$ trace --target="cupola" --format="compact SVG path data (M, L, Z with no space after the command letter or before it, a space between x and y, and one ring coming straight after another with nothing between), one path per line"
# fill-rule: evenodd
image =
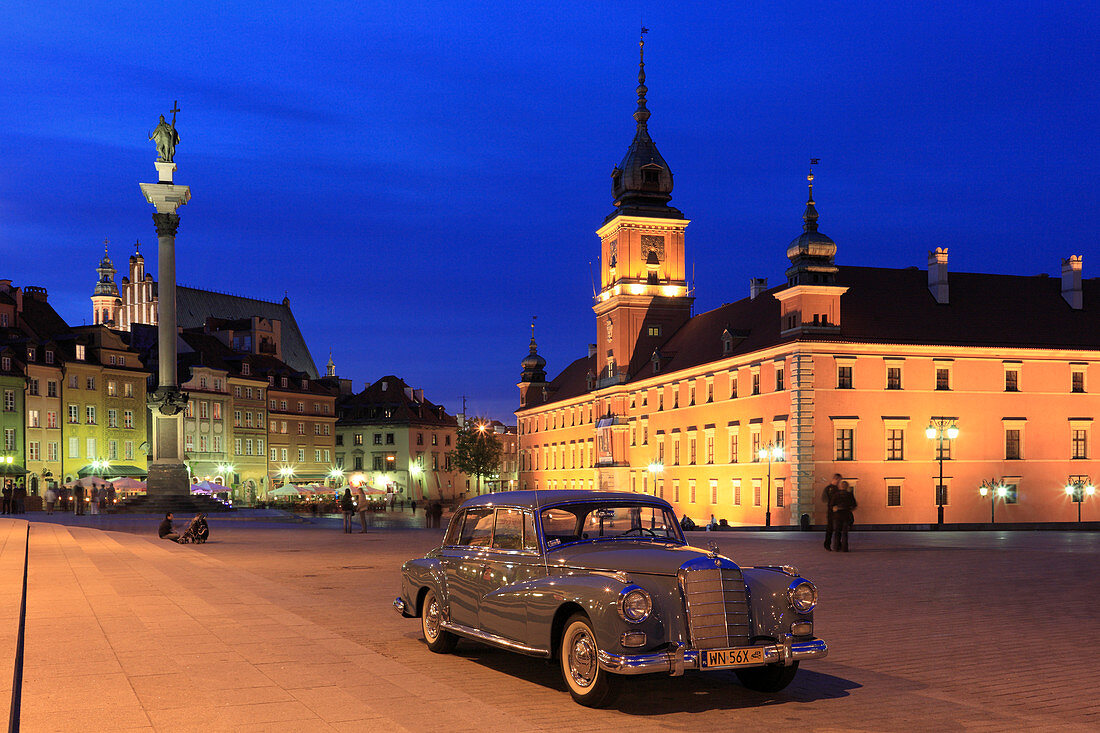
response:
M789 286L802 285L835 285L837 268L833 262L837 247L833 240L818 230L818 217L813 194L813 184L814 176L812 170L807 177L809 192L804 218L803 232L789 244L786 254L792 264L786 273Z
M651 113L647 110L644 61L644 35L648 30L643 28L639 44L640 57L637 93L637 108L633 116L636 122L636 130L634 138L621 162L612 172L614 202L615 210L607 217L608 221L619 214L682 219L683 215L680 211L668 205L673 187L673 176L667 164L657 149L648 131L647 123Z

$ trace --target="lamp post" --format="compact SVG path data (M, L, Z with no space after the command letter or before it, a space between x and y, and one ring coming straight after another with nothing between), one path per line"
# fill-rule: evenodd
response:
M285 466L283 468L279 469L278 473L281 478L284 486L289 482L294 473L293 467Z
M1065 492L1077 506L1078 522L1082 522L1081 513L1081 506L1085 498L1094 496L1096 492L1096 488L1092 483L1090 477L1076 477L1075 481L1072 477L1070 482L1065 487Z
M772 465L773 461L782 461L784 457L783 447L781 445L769 444L760 449L759 455L760 460L767 460L768 466L767 501L765 519L765 527L771 527L771 497L772 475Z
M943 463L944 457L943 444L945 439L950 440L957 438L959 431L953 419L938 417L932 417L926 430L926 438L937 441L937 455L939 467L939 481L936 487L935 494L937 506L937 524L942 527L944 520Z
M410 461L409 478L409 482L410 500L412 497L412 482L414 476L419 483L420 478L423 473L423 469L420 465Z
M653 477L653 495L657 497L657 484L658 476L663 473L664 467L663 463L658 461L654 461L649 464L647 469Z
M983 498L989 495L991 502L991 525L995 523L995 508L997 499L1004 499L1007 494L1007 487L1001 482L991 477L991 479L983 481L979 488L979 493Z
M340 488L340 484L342 479L344 475L344 471L339 467L335 467L330 470L329 475L328 473L329 478L333 479L335 488Z

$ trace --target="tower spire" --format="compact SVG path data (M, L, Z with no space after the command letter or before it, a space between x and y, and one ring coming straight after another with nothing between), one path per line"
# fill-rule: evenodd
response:
M811 158L810 161L811 166L809 174L807 175L808 187L808 199L806 209L804 213L804 232L817 232L817 227L818 213L816 209L813 194L813 186L814 176L812 166L819 163L819 158Z
M650 113L646 106L646 98L647 88L645 84L644 41L644 37L650 30L643 25L640 30L639 49L639 69L637 93L638 99L638 106L636 111L633 116L640 128L644 128L650 116Z

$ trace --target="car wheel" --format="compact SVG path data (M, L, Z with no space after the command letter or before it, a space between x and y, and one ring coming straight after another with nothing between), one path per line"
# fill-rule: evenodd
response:
M798 662L793 662L790 666L784 666L775 664L759 667L736 669L735 673L743 686L751 690L762 692L778 692L787 687L793 679L798 669Z
M618 681L615 676L600 668L597 657L598 649L594 632L588 618L582 614L575 614L567 621L559 650L559 659L564 680L574 701L588 707L597 707L612 702L618 687Z
M453 650L457 642L457 636L441 628L443 617L441 604L434 590L429 588L423 600L421 616L423 636L430 651L437 653L448 653Z

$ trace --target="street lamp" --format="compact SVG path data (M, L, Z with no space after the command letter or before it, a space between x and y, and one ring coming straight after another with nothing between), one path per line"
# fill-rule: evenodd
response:
M664 467L663 463L658 461L654 461L649 464L647 469L653 477L653 495L657 497L657 484L658 476L663 473Z
M768 444L760 449L758 456L761 461L767 460L768 466L767 503L766 507L765 526L770 528L771 524L771 496L772 474L772 461L782 461L784 457L783 445Z
M995 524L995 507L997 499L1004 499L1007 495L1008 491L1007 486L993 478L988 480L984 480L979 488L979 493L983 498L989 495L991 502L991 524Z
M288 466L284 466L283 468L279 469L278 473L282 479L284 485L290 482L290 480L294 473L294 469Z
M339 488L340 482L344 475L344 471L339 467L335 467L330 470L328 475L334 482L336 488Z
M423 471L422 467L418 464L411 462L409 471L410 475L409 486L409 492L410 500L412 497L412 481L414 476L419 483Z
M1065 492L1077 506L1078 522L1082 522L1081 515L1081 506L1085 498L1094 496L1096 492L1096 488L1092 483L1090 478L1086 476L1082 477L1071 477L1071 481L1065 487Z
M937 516L937 524L942 526L944 522L943 462L944 458L943 444L945 439L950 440L957 438L959 431L953 419L938 417L932 417L926 430L926 438L937 441L937 454L939 466L939 481L936 487L936 501L938 509Z

